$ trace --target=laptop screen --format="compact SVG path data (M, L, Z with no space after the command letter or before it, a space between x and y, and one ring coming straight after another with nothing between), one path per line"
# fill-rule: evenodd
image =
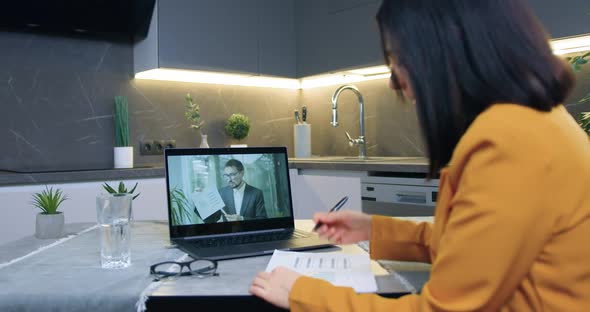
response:
M293 227L292 207L286 147L253 147L247 148L170 149L166 149L166 175L170 232L171 238L219 234Z

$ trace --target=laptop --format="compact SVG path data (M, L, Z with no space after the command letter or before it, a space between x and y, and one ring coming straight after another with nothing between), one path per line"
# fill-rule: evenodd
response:
M166 183L167 189L169 230L171 242L193 257L219 260L272 254L275 249L284 250L304 250L334 246L329 241L319 238L317 234L296 230L294 224L293 208L286 147L246 147L242 148L195 148L189 149L177 148L165 150Z

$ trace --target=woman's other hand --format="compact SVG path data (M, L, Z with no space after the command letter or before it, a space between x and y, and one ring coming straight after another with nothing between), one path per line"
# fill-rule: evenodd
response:
M291 289L297 278L301 277L301 274L284 267L277 267L271 272L260 272L253 281L249 290L250 293L267 301L274 305L285 309L289 309L289 296Z
M371 216L360 212L350 211L337 211L339 212L325 213L316 213L313 219L315 223L321 222L322 224L317 231L320 237L325 238L336 244L351 244L370 239L371 223Z

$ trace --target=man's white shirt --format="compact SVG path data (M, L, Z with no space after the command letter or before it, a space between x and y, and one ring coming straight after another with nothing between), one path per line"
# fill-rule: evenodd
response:
M241 186L233 189L234 202L235 206L236 214L240 215L244 194L246 184L244 181Z

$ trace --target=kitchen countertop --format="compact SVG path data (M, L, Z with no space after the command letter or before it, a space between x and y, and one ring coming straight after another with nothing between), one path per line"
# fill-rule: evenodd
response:
M162 167L139 167L141 168L119 169L89 170L80 170L34 173L10 173L4 172L0 173L0 186L19 185L47 184L48 183L69 183L76 182L99 181L124 180L129 179L156 178L160 178L165 176L165 169Z
M351 171L383 172L387 173L411 173L426 174L428 171L428 160L423 157L370 157L364 160L349 156L325 156L323 157L299 158L289 158L289 168L294 169L338 170Z
M289 168L296 169L332 170L353 171L360 171L394 173L425 174L428 169L427 159L422 157L374 157L364 160L360 160L354 157L346 156L326 156L322 157L300 158L289 158ZM68 183L94 181L102 181L156 178L161 178L165 176L165 168L159 166L124 169L81 170L29 173L18 173L0 172L0 186L45 184L54 183Z

